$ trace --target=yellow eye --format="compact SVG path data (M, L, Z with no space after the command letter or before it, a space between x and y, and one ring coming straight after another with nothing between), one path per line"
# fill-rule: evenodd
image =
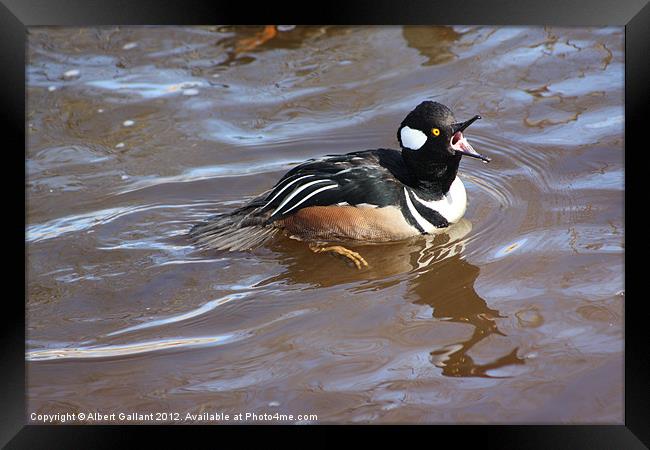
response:
M438 136L440 134L440 130L438 128L434 128L432 129L432 133L434 136Z

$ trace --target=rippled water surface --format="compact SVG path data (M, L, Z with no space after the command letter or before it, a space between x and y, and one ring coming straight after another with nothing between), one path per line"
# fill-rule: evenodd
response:
M258 27L30 29L28 54L27 245L28 267L27 329L28 413L133 412L317 414L317 423L505 423L623 423L623 306L624 300L623 29L444 27L282 27L274 35ZM465 219L443 235L381 245L354 245L371 266L360 271L335 256L311 253L304 243L282 237L250 253L195 251L184 236L190 227L216 212L229 211L270 187L290 167L313 156L382 147L397 148L396 130L403 117L424 98L450 105L460 120L480 113L483 118L465 133L475 148L493 159L489 165L464 158L460 170L470 198Z

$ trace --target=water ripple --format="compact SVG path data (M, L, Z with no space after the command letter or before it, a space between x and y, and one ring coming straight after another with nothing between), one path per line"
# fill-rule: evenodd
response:
M197 308L184 313L159 319L153 320L129 327L106 334L106 336L112 336L124 334L133 331L171 324L199 316L211 311L221 305L250 296L253 292L244 292L232 294L212 300L204 304Z
M136 213L158 209L185 209L191 206L198 205L194 203L192 204L161 204L119 207L111 208L53 219L43 223L28 225L26 232L26 242L37 242L58 237L64 234L82 231L100 225L106 224L125 216ZM126 248L130 248L127 242Z
M222 345L242 340L271 327L275 324L317 311L313 308L308 308L285 313L260 325L244 330L239 330L235 332L211 336L180 338L179 337L123 344L79 346L69 346L27 351L26 356L26 361L38 361L72 359L88 359L112 357L121 357L138 354L173 349L182 349L210 346ZM119 332L126 333L125 329Z
M85 346L39 350L33 350L26 353L26 361L41 361L50 360L119 357L162 350L199 347L219 345L237 341L246 338L245 334L232 333L234 334L228 334L202 337L182 338L173 338L132 343L120 345L100 346Z

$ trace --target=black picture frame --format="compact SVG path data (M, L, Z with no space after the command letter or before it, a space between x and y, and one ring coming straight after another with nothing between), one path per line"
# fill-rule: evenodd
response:
M435 446L449 438L461 445L474 438L480 446L500 448L559 448L622 449L645 448L650 444L650 424L647 380L650 372L646 332L645 298L641 296L640 270L644 270L643 253L650 248L641 235L646 228L642 220L631 220L637 209L645 209L643 179L644 152L650 151L650 144L643 143L644 123L649 117L650 81L650 6L646 0L525 0L458 0L436 1L416 0L388 1L334 1L318 3L259 3L254 8L244 2L147 0L115 1L79 0L0 0L0 91L5 133L4 155L6 171L2 174L8 194L4 199L5 217L10 220L5 235L5 261L9 270L21 270L17 261L23 261L23 283L17 283L24 300L26 291L25 204L24 190L25 182L24 160L25 140L25 60L26 28L31 26L168 25L293 23L306 24L366 24L377 25L422 24L599 26L625 26L625 225L628 244L625 253L625 424L617 426L558 425L554 426L422 426L400 431L390 427L362 427L362 431L374 436L395 435L404 439L416 432ZM0 444L12 448L101 448L127 444L136 436L144 433L166 439L169 430L192 433L193 437L207 438L213 427L189 427L47 426L25 425L25 309L18 296L6 293L3 304L8 313L1 327L2 347ZM329 427L290 427L292 432L307 438L306 432L317 432L330 439ZM256 426L254 431L275 434L280 427ZM6 276L6 280L20 280L20 274ZM241 425L237 430L252 431L250 427Z

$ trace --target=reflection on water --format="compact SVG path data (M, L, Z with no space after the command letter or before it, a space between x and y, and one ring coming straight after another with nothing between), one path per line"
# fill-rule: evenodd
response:
M451 27L412 26L410 27L404 27L402 31L404 38L410 47L417 49L428 60L422 65L435 65L451 61L455 56L452 50L452 43L460 38L461 34L456 31Z
M226 412L316 413L320 423L513 423L622 423L623 198L623 31L617 28L569 29L510 27L390 27L212 26L78 29L30 28L27 72L28 84L27 215L28 289L27 312L28 410L37 412L132 411ZM189 227L211 215L233 209L270 187L287 169L311 157L371 148L396 147L395 130L405 114L425 98L451 105L458 117L483 116L467 136L476 149L493 157L490 165L463 160L460 174L468 190L467 218L442 234L394 243L350 246L367 260L370 266L358 271L336 255L312 253L304 243L281 236L253 252L213 252L194 249L185 237Z
M431 352L432 362L443 369L441 374L449 376L489 376L488 371L512 364L523 364L524 360L518 357L516 347L508 354L486 363L477 364L468 353L475 345L492 334L506 335L498 329L495 319L502 317L497 310L489 308L486 302L474 291L474 283L480 272L479 268L462 260L460 255L456 255L447 260L431 266L414 278L411 292L419 298L415 302L432 306L433 317L438 319L471 324L474 328L471 338L465 341L457 342ZM454 281L434 291L430 291L431 281L442 278ZM465 290L460 296L458 290Z

